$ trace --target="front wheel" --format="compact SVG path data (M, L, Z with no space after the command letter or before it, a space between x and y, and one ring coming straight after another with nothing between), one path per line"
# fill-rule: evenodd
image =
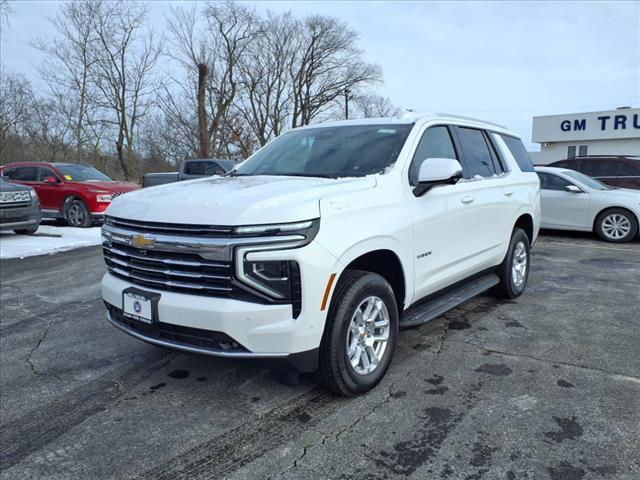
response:
M628 242L635 238L638 232L638 223L634 215L626 210L618 208L612 208L605 211L599 215L596 221L595 229L597 234L602 240L615 243L619 243Z
M521 295L525 289L528 279L530 264L530 243L527 234L521 228L515 228L512 234L506 257L498 269L498 274L501 282L495 287L494 292L498 297L512 299Z
M397 340L399 316L394 292L388 282L380 275L369 272L350 270L345 272L337 285L328 315L325 331L319 353L319 369L317 373L319 383L328 390L343 396L353 396L364 393L377 385L385 374L390 364Z
M35 227L23 229L17 229L13 231L17 234L24 235L33 235L37 231L39 227L37 226Z
M65 211L65 217L70 227L86 228L90 227L92 223L90 211L83 200L76 198L71 198L66 202Z

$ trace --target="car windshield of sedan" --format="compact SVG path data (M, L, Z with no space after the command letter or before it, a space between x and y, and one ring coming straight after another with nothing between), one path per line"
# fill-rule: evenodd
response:
M260 150L230 174L243 176L264 175L324 177L332 178L358 177L381 172L394 163L413 125L409 124L370 124L364 125L306 128L291 131L279 137Z
M599 190L612 190L616 188L605 184L593 178L578 172L574 171L566 171L565 174L575 180L587 186L587 187Z
M95 168L88 165L76 164L68 164L60 165L56 165L57 169L67 181L89 182L94 181L112 181L112 179Z

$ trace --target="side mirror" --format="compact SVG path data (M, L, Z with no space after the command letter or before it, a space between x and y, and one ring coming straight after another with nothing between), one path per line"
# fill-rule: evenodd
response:
M59 183L59 181L58 179L54 177L48 176L43 179L43 183L54 185L58 183Z
M455 184L462 176L462 166L457 160L449 158L428 158L421 163L418 175L418 186L413 189L416 196L421 196L433 187L437 185L448 184Z
M565 188L567 192L574 193L583 193L583 190L578 187L574 185L567 185Z

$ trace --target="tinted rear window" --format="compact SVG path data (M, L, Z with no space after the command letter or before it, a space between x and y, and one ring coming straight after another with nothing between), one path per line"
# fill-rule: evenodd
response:
M519 166L521 171L526 172L534 172L534 168L533 163L521 140L517 138L504 135L500 135L500 136L506 144L516 161Z
M464 155L464 160L466 168L466 174L467 178L473 178L477 176L484 177L489 177L496 174L492 156L483 134L481 130L463 127L458 127L458 135Z

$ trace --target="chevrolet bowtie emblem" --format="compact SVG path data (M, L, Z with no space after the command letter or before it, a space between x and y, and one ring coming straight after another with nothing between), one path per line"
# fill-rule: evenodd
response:
M155 238L145 235L133 235L130 239L130 243L134 246L140 248L147 248L155 244Z

